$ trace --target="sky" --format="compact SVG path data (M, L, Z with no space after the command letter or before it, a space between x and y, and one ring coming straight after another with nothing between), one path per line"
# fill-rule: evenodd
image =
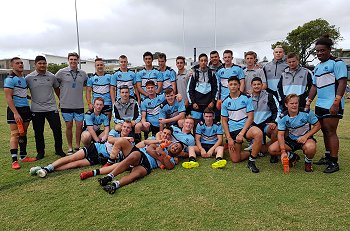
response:
M193 58L193 48L197 47L197 58L200 53L208 53L215 48L221 55L226 48L234 51L234 57L243 58L244 52L250 50L256 51L261 60L265 55L270 61L272 57L271 44L284 39L290 31L307 22L318 18L322 18L339 28L343 39L336 47L350 49L350 27L349 0L293 0L184 0L76 0L80 41L80 51L82 59L93 59L97 56L104 58L117 58L122 54L126 54L133 65L142 65L142 54L146 51L167 53L168 60L182 54ZM76 18L74 0L6 0L1 2L1 7L0 59L16 56L23 58L34 59L37 54L48 54L66 56L68 52L77 51Z

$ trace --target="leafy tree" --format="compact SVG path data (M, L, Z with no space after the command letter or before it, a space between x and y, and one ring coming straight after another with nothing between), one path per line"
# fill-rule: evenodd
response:
M328 34L331 39L335 42L342 40L342 38L338 28L334 25L330 25L326 20L320 18L310 21L298 27L290 32L287 36L285 40L277 42L271 45L273 49L276 45L281 45L285 49L285 53L292 52L298 53L300 57L300 61L301 65L305 66L307 62L312 62L308 60L311 56L315 57L314 44L318 38L324 35Z
M59 70L68 66L69 65L64 63L62 64L49 63L47 68L49 72L50 72L54 74L56 74L58 71Z

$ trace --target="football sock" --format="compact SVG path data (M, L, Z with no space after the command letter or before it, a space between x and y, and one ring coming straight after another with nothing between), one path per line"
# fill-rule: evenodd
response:
M330 151L326 150L325 153L325 158L328 159L330 158Z
M309 159L306 155L304 159L305 161L305 163L312 163L312 159Z
M337 163L338 159L338 157L334 157L330 156L329 159L331 162L336 163Z
M45 167L43 168L48 172L53 172L54 170L54 166L51 164L50 164Z
M189 161L191 161L196 162L196 158L191 156L190 158L189 156Z
M112 164L116 163L116 159L107 158L109 159L108 160L107 162L112 165Z
M20 157L21 159L25 158L27 154L26 150L27 144L27 136L20 136L19 135L18 142L20 149Z
M107 176L111 177L113 180L114 176L112 173L111 173L110 172Z
M19 160L17 159L18 149L10 149L11 156L12 158L12 162Z
M97 169L92 171L94 177L95 176L100 175L100 171L101 170Z
M288 158L289 160L293 158L294 157L294 153L292 152L287 152Z
M222 157L216 157L216 161L219 161L223 159Z
M120 188L120 182L118 181L113 181L112 184L114 185L116 189Z
M253 157L251 154L249 157L249 161L255 162L256 161L256 157Z

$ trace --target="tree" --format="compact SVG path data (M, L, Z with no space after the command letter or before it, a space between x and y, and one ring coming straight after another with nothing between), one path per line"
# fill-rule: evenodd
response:
M307 63L313 61L308 59L312 56L316 57L315 56L314 44L318 38L322 36L327 34L335 42L342 40L342 38L338 28L334 25L330 25L326 20L320 18L308 22L291 31L287 36L285 40L277 42L271 45L273 50L275 46L280 45L285 49L285 53L292 52L298 53L300 57L300 62L304 67Z
M64 63L62 64L49 63L47 68L49 72L50 72L54 74L56 74L58 71L59 70L68 66L69 65Z

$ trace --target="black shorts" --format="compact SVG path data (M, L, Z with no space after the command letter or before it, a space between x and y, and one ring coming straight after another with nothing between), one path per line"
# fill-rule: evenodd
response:
M118 154L117 158L117 162L120 162L125 159L125 156L121 150ZM135 146L133 146L131 150L128 154L128 155L133 152L135 151L142 152Z
M17 110L21 117L24 123L25 122L30 122L31 120L31 114L30 107L28 106L24 107L16 107ZM7 123L10 124L16 124L16 122L14 118L14 115L12 111L8 106L7 109Z
M112 112L112 106L110 105L104 105L104 106L101 112L104 113L108 112Z
M156 135L160 130L160 128L152 125L151 123L149 131L153 133L152 134L153 136L157 136Z
M85 154L85 158L90 162L90 165L95 165L99 164L103 165L107 163L108 159L101 154L99 154L96 148L95 144L91 143L87 148L85 146L83 149Z
M214 144L213 144L201 144L201 145L205 150L206 152L210 151L208 150L214 146Z
M289 146L290 147L292 151L302 150L303 144L299 143L295 140L291 139L288 135L285 139L285 144ZM313 139L316 143L316 140L312 137L311 137L308 139Z
M152 170L149 162L145 154L141 151L140 150L141 155L141 159L140 160L139 165L145 168L147 172L147 175L151 173L151 169Z
M331 115L329 109L322 108L317 106L315 108L315 113L318 118L318 119L329 118L337 118L342 119L343 117L344 109L340 107L342 106L340 105L338 113L335 115Z
M236 142L236 138L238 134L242 131L242 129L238 129L240 130L237 130L230 132L230 135L232 139ZM246 136L247 131L251 128L248 128L248 129L244 135L242 136L247 140L248 140Z

